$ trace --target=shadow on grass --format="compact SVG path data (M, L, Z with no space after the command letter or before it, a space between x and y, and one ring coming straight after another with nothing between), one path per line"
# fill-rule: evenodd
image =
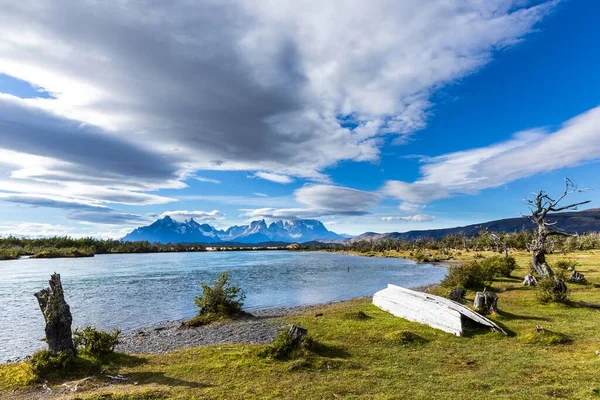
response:
M172 387L184 387L192 389L212 387L213 385L198 382L188 381L167 376L162 372L141 372L137 373L133 373L124 375L131 382L136 382L139 384L157 384Z
M147 360L141 357L119 353L115 353L101 358L94 358L83 356L76 357L74 361L63 369L52 369L45 371L41 371L38 380L46 380L51 383L61 382L67 379L81 379L92 375L111 374L116 374L121 367L133 367L145 364Z
M550 321L550 319L543 317L532 316L526 315L521 315L512 313L505 311L500 310L496 313L504 319L509 320L523 320L542 321L546 321L544 322Z
M524 286L520 285L522 286L510 286L505 288L504 291L519 291L532 290L532 288L530 287Z
M340 346L331 345L320 342L314 342L310 350L313 353L320 356L328 358L349 358L351 355L346 349Z
M485 334L492 332L502 335L502 333L480 324L468 318L463 318L463 337L472 337ZM506 336L511 337L516 337L516 332L515 332L502 323L496 320L492 321L499 326L506 334Z
M579 301L579 302L568 300L563 303L563 304L569 307L574 308L585 308L589 309L598 310L600 311L600 304L596 304L587 302Z

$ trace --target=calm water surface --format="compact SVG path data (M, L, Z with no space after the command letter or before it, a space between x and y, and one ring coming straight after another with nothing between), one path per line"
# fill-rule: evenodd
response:
M427 264L417 264L408 260L388 258L362 257L321 252L247 251L241 252L170 253L148 254L100 255L91 258L67 259L25 259L0 262L0 362L28 354L45 345L38 340L44 336L43 318L33 293L46 287L50 274L55 271L60 273L68 302L71 307L75 326L93 325L104 330L114 329L129 330L164 321L192 317L197 310L193 303L194 297L201 293L200 283L213 281L224 271L230 271L233 281L247 292L245 308L249 310L314 304L371 295L390 283L411 287L439 282L445 276L445 269Z

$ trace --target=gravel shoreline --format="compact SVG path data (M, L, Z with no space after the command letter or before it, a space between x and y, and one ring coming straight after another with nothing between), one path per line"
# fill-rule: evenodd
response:
M249 315L236 320L220 324L214 324L192 328L182 326L185 320L167 321L120 334L120 342L115 349L119 352L131 354L152 354L163 353L177 349L219 344L267 344L272 342L280 330L285 328L285 324L273 320L283 317L303 313L320 307L339 302L332 302L316 305L269 309L254 311Z
M177 349L219 344L267 344L272 342L280 330L285 328L285 324L274 320L283 317L298 314L332 304L355 300L351 299L337 302L330 302L316 305L269 309L255 311L249 316L221 324L215 324L193 328L182 327L184 320L168 321L123 333L115 350L119 352L131 354L150 354L163 353ZM438 285L427 285L411 289L425 292ZM369 296L362 299L372 298Z

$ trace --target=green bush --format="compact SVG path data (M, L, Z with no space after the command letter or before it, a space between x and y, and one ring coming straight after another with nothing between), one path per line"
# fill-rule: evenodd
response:
M557 270L568 271L566 270L571 271L576 270L576 268L580 265L577 261L573 260L560 260L555 263L554 262L554 266Z
M310 336L295 337L288 335L286 331L281 331L271 345L269 345L266 349L259 353L259 356L263 357L267 357L282 361L285 360L291 360L306 356L314 346L315 342Z
M566 290L561 290L561 288L566 287L564 282L564 278L560 275L556 277L550 277L539 279L536 288L536 296L541 303L558 302L564 302L568 299L568 294Z
M199 315L209 314L229 316L237 315L241 313L245 294L239 287L232 286L229 280L229 272L224 272L212 287L202 283L203 294L195 298L195 304L200 308Z
M508 277L517 268L516 260L512 257L504 257L496 255L471 261L461 265L454 265L450 266L447 276L441 283L442 286L452 288L477 289L491 284L494 279L498 277Z
M41 350L34 353L29 360L29 362L35 375L42 377L54 372L58 372L65 371L73 367L76 357L73 353L67 351L63 352L54 353L48 350Z
M483 287L490 284L493 280L495 276L495 271L492 269L485 266L479 261L472 261L461 265L453 265L449 267L447 275L441 283L441 285L445 287L456 288L475 289Z
M504 257L499 255L495 255L486 258L481 261L485 268L491 269L493 274L497 277L509 277L512 273L518 266L514 257L510 256L508 257Z
M111 333L103 331L100 331L91 326L87 326L82 329L75 329L73 333L73 343L80 353L96 357L101 357L113 353L115 347L119 342L120 330L116 329Z

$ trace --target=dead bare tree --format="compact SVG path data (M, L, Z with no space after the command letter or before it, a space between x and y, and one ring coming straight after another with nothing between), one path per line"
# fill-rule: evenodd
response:
M505 239L500 237L496 233L490 232L489 233L488 228L486 228L484 232L481 233L483 233L489 236L489 237L493 242L495 246L495 252L500 252L500 246L502 246L503 250L503 254L505 258L508 257L508 246Z
M541 191L535 194L535 198L526 200L531 210L531 219L537 224L537 230L529 249L531 253L531 262L533 270L542 278L553 277L555 276L554 272L546 261L547 245L548 237L553 235L570 236L575 236L560 230L554 226L555 222L548 221L550 214L568 210L576 210L578 206L586 204L590 202L590 200L575 203L563 206L558 205L570 194L586 191L583 189L579 189L568 177L565 181L565 189L561 196L556 199L551 198L545 191Z

